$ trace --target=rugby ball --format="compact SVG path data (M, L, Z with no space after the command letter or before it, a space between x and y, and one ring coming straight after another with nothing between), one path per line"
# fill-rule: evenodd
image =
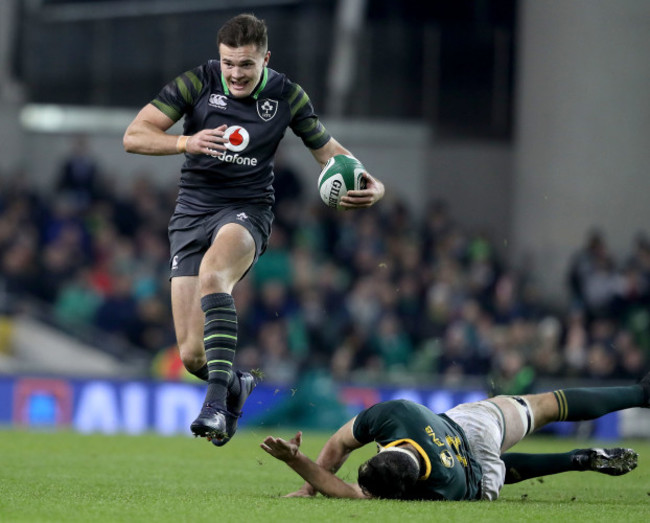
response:
M361 176L365 169L361 163L355 158L351 156L341 154L331 157L322 170L318 180L318 187L321 199L328 207L340 209L340 200L344 196L351 190L359 190L365 188L365 179Z

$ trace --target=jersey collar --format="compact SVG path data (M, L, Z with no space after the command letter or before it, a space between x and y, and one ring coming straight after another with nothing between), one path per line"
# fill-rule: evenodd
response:
M406 438L390 442L382 448L387 448L397 446L404 443L408 443L412 445L418 452L422 457L424 461L425 465L425 473L418 480L424 480L428 479L431 473L432 469L431 461L426 453L422 447L418 443L410 439Z
M260 94L266 86L268 79L268 71L267 67L264 67L262 77L258 87L251 96L255 100L257 100ZM221 73L221 81L223 90L225 95L230 95L230 93L225 80L222 71Z

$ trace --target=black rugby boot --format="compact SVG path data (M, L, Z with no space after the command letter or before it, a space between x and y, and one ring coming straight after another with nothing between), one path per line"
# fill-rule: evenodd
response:
M612 476L618 476L623 475L631 471L637 467L638 459L638 455L633 449L619 448L604 449L598 448L578 450L573 458L573 463L578 466L578 470L589 471L593 471Z
M222 409L216 407L209 403L205 403L203 406L199 415L192 423L190 428L195 437L205 437L210 439L215 438L223 438L227 436L227 421L228 413Z
M262 372L255 370L248 372L236 371L236 377L239 381L239 394L234 394L229 391L226 403L228 411L226 417L226 436L222 438L212 438L211 440L214 445L219 447L225 445L234 435L237 429L238 420L241 416L244 405L247 399L257 385L262 379Z

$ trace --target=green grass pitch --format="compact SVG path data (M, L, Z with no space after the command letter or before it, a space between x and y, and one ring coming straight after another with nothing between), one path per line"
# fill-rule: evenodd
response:
M67 432L26 432L0 429L0 522L186 522L231 521L273 522L338 521L497 521L501 523L508 521L647 521L650 513L650 441L628 441L616 444L634 447L640 453L639 468L626 476L615 478L593 473L572 472L504 487L500 500L493 502L407 502L368 500L361 501L328 499L321 496L311 499L285 499L280 496L298 488L302 482L286 465L273 459L258 447L267 433L256 429L243 428L228 445L219 449L204 441L188 437L83 435ZM595 442L533 437L519 444L514 450L528 452L564 452L578 447L599 445ZM350 481L355 479L357 466L375 451L370 445L352 455L338 475ZM324 433L304 433L303 451L314 459L327 437ZM273 430L273 435L288 437L294 434L286 430Z

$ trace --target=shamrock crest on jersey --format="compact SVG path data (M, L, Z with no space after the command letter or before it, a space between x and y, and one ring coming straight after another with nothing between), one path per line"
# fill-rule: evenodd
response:
M277 111L278 107L278 101L271 99L266 98L262 100L258 100L256 104L258 114L262 120L267 121L271 120L275 115Z

